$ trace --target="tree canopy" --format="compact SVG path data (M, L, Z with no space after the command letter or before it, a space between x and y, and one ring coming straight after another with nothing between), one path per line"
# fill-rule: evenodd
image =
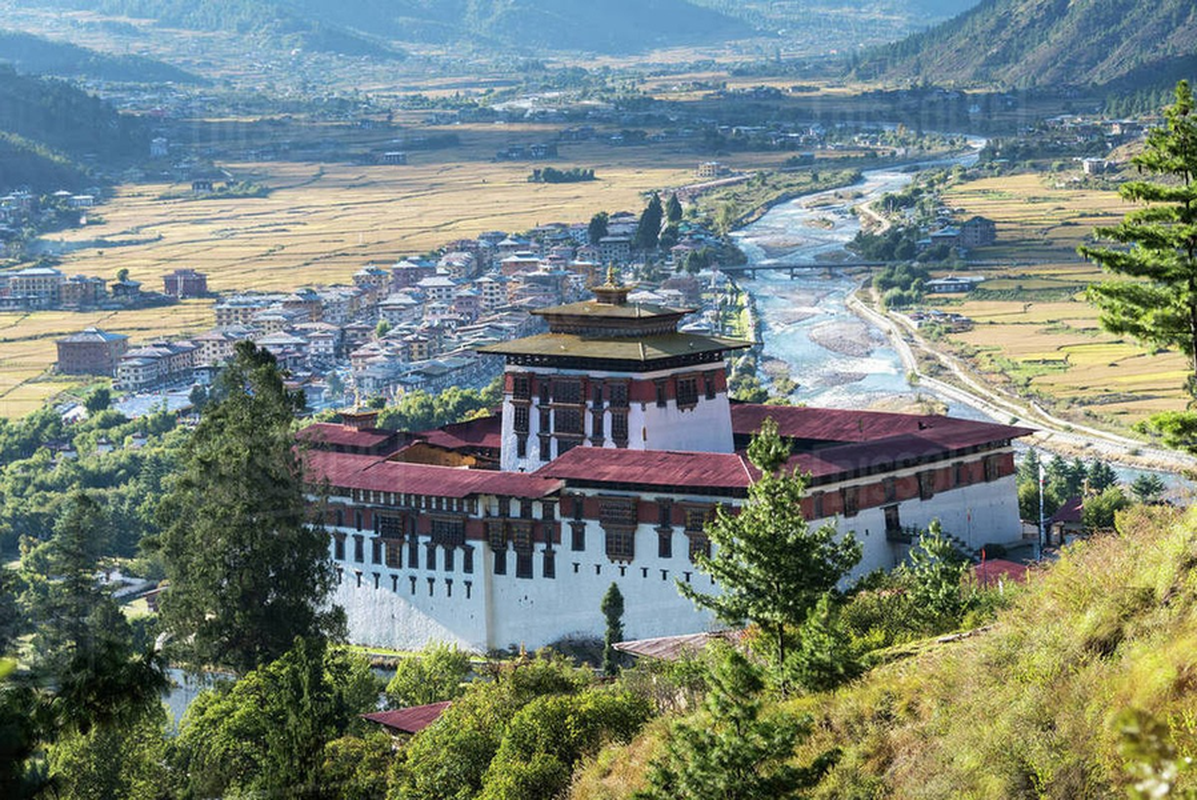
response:
M179 473L159 510L163 531L154 544L162 555L170 585L161 602L161 624L195 663L223 665L243 672L283 655L297 636L316 637L337 633L343 626L343 611L324 605L335 579L325 532L309 521L301 461L295 450L291 426L298 399L286 390L273 356L250 343L242 341L185 449Z

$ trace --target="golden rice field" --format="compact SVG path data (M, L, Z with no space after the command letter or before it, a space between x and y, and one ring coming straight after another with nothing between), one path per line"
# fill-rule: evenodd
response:
M0 313L0 417L18 417L37 409L48 399L59 393L90 382L86 376L42 376L56 358L55 340L92 325L114 332L127 334L134 346L161 337L197 333L211 326L210 301L188 301L166 309L144 309L109 312L85 312L47 311L30 314L16 313Z

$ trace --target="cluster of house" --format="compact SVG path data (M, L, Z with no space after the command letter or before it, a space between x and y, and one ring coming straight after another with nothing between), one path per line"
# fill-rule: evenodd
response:
M143 291L141 282L126 277L111 282L99 277L79 274L70 276L56 268L48 266L34 266L17 270L0 272L0 310L35 310L56 309L79 310L101 308L128 308L159 303L170 299L177 300L208 296L206 275L189 269L179 269L163 277L163 290L161 294Z
M86 222L86 211L97 203L95 194L79 194L64 190L57 191L48 198L43 198L26 189L18 189L0 197L0 258L16 255L22 236L22 229L31 226L36 227L40 218L50 215L60 210L79 211L81 224Z
M917 242L919 252L942 245L952 249L967 250L994 244L997 238L995 222L982 216L974 216L959 225L946 224Z

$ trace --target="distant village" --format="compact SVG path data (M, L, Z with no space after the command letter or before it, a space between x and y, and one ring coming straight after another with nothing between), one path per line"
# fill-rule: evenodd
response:
M497 375L502 365L475 352L479 347L539 333L544 323L530 311L582 299L589 286L602 282L607 265L628 266L632 260L632 240L639 216L619 212L608 219L608 235L590 244L587 223L543 225L519 237L499 230L447 244L438 257L407 257L389 265L369 264L354 273L351 285L307 286L290 293L241 292L220 294L214 306L216 328L185 340L131 343L126 335L91 327L57 341L58 373L114 377L116 389L129 393L157 393L211 384L238 341L248 339L272 353L289 375L292 389L302 390L311 409L331 406L349 389L361 396L391 399L416 389L436 393L451 386L480 387ZM85 308L126 301L142 292L139 283L125 279L107 287L100 278L69 277L52 267L33 267L8 274L0 293L31 308ZM633 294L632 301L697 308L702 305L704 283L684 272ZM174 300L209 296L206 274L182 268L164 277L160 296ZM682 222L680 241L666 252L670 271L692 252L718 246L718 238L696 223ZM707 307L687 321L689 329L708 332L719 326L716 310ZM86 303L76 297L79 284L91 287Z

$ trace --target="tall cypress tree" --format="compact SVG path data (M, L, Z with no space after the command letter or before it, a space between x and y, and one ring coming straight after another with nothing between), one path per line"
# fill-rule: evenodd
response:
M659 194L653 192L640 218L634 237L634 246L641 250L654 250L657 245L664 213Z
M282 656L298 637L322 637L343 631L344 613L324 603L335 579L324 531L309 521L301 461L295 451L291 425L299 398L286 390L273 356L248 342L238 344L235 359L223 374L185 451L181 471L159 509L163 532L156 543L163 557L170 584L161 601L162 625L195 663L222 665L243 672Z
M624 599L616 583L612 582L601 601L600 609L606 619L606 629L604 638L603 667L604 675L613 676L619 672L619 654L614 645L623 640L623 629L622 618L625 606Z

